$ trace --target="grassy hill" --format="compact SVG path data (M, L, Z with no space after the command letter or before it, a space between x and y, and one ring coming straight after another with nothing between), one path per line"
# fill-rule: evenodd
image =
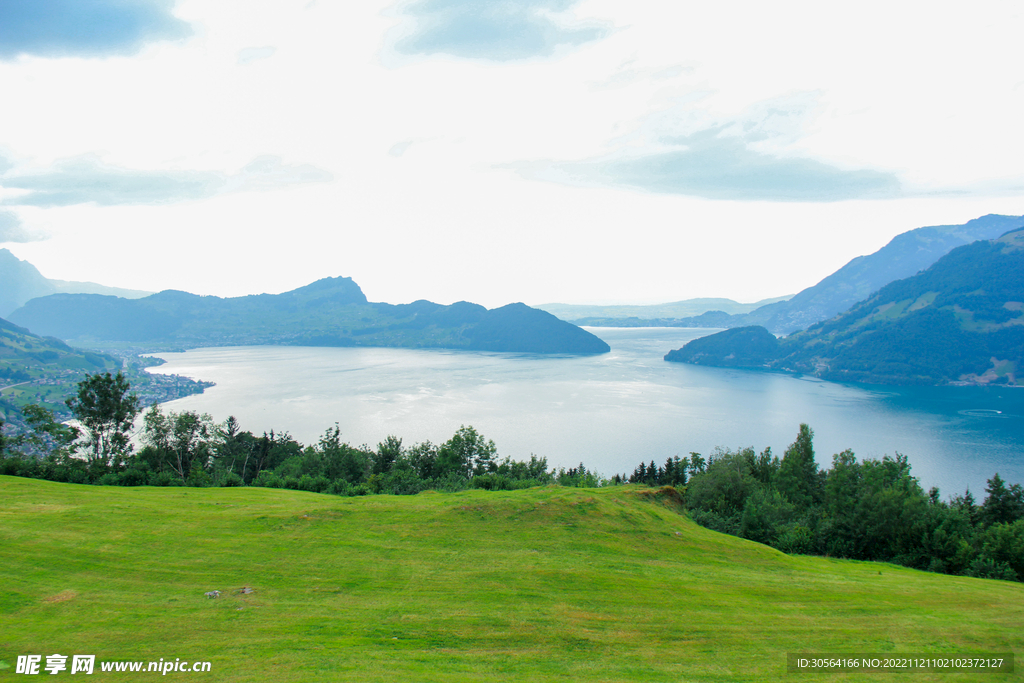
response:
M60 410L71 389L88 374L115 372L121 368L122 362L113 356L71 348L57 339L39 337L20 327L0 318L0 419L11 419L14 406L29 403L39 403L52 410Z
M880 564L789 556L757 544L700 528L681 515L671 496L629 486L600 489L543 488L504 493L479 491L396 497L341 498L286 490L89 487L0 476L0 659L12 666L18 654L96 654L97 661L181 659L211 661L210 681L764 681L785 677L786 652L938 653L1024 651L1024 585L931 574ZM953 680L947 675L917 674L914 681ZM991 676L960 674L954 680L991 680ZM202 596L215 588L224 592L217 600ZM842 674L814 680L852 680Z
M0 420L19 427L24 427L20 410L25 404L38 404L54 412L63 419L70 418L70 412L63 402L76 393L78 383L85 379L87 375L123 371L129 379L135 392L146 406L157 401L165 401L200 392L210 384L181 377L146 373L142 366L156 364L154 359L129 358L127 364L124 359L111 355L74 348L57 339L39 336L0 317Z

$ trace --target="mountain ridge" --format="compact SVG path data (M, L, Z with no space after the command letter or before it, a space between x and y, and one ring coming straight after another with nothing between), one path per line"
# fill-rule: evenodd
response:
M489 310L476 304L461 302L446 306L422 300L400 305L369 302L359 286L350 277L325 278L284 293L225 298L168 290L135 300L92 294L55 294L30 300L9 317L13 322L43 334L87 346L95 343L168 344L179 347L274 344L326 346L393 346L419 348L442 348L533 353L603 353L610 350L607 344L594 335L548 313L517 303Z

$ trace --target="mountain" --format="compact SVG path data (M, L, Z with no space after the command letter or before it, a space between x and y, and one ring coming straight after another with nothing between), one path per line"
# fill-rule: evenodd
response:
M8 315L32 298L58 293L90 293L111 295L127 298L138 298L152 293L143 291L109 287L89 282L80 282L46 279L31 263L19 259L6 249L0 249L0 317Z
M743 325L760 324L776 334L788 334L841 313L891 282L911 276L929 267L954 248L980 240L991 240L1007 232L1024 226L1024 216L987 215L960 225L935 226L919 228L896 236L883 248L872 254L855 258L840 269L817 284L800 292L787 301L763 307L744 317Z
M716 311L674 321L660 321L664 325L686 327L727 327L763 326L775 334L790 334L841 313L889 283L912 275L927 268L953 249L980 240L994 239L1009 231L1024 226L1024 216L988 215L963 224L923 227L896 236L886 246L870 255L856 257L836 272L785 301L767 304L745 314L733 314L727 311Z
M1024 366L1024 227L992 240L986 240L955 248L922 273L891 283L838 316L783 339L769 340L770 332L760 327L733 329L700 339L666 355L665 360L719 366L759 367L812 374L830 380L889 384L1002 383L1015 385Z
M601 324L605 322L613 326L620 326L631 320L636 321L669 320L697 316L710 311L719 311L733 315L751 312L762 306L783 301L790 297L778 297L748 304L724 298L695 298L669 303L649 305L581 305L554 303L538 305L534 307L548 312L564 320L578 324Z
M38 296L43 296L54 293L54 289L50 282L31 264L16 257L7 249L0 249L0 317L7 316L27 301Z
M31 300L11 315L11 320L41 334L74 340L81 345L115 342L147 345L200 346L265 344L328 346L381 346L424 347L542 353L605 353L610 347L594 335L548 313L518 303L490 310L473 303L460 302L447 306L423 300L401 305L368 302L360 287L349 278L325 278L290 292L229 298L202 296L171 290L134 300L91 294L56 294Z

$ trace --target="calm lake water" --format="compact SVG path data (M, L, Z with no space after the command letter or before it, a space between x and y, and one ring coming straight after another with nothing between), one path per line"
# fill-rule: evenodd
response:
M879 457L897 452L907 455L924 488L939 486L944 496L970 488L980 503L986 482L997 470L1008 482L1024 482L1024 389L970 387L910 388L846 385L781 374L699 367L662 361L664 353L710 331L678 328L590 328L613 348L601 356L561 357L485 352L375 348L225 347L156 354L169 361L152 372L177 374L218 383L204 393L168 403L166 409L206 412L219 422L233 414L251 432L286 431L303 443L313 443L337 421L347 442L374 446L392 433L409 445L420 441L444 442L461 425L471 425L496 443L500 454L527 459L531 453L546 457L551 466L573 466L581 462L605 475L631 472L638 462L712 451L716 447L770 447L780 457L804 421L813 428L818 462L828 468L833 454L849 448L861 457Z

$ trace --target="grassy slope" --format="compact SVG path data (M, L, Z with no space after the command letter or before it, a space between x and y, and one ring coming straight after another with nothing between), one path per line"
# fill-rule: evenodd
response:
M928 574L880 564L787 556L763 546L698 528L662 498L659 502L628 488L585 490L548 488L506 493L475 492L347 499L283 490L107 488L0 477L0 659L12 664L18 654L96 654L99 660L176 658L210 660L214 671L202 678L221 681L472 681L689 681L771 680L785 676L786 652L1024 652L1024 585ZM992 680L983 676L917 674L913 680ZM872 676L836 674L835 680L872 680ZM204 591L224 590L221 599L206 600ZM250 596L235 593L243 585L256 589Z

